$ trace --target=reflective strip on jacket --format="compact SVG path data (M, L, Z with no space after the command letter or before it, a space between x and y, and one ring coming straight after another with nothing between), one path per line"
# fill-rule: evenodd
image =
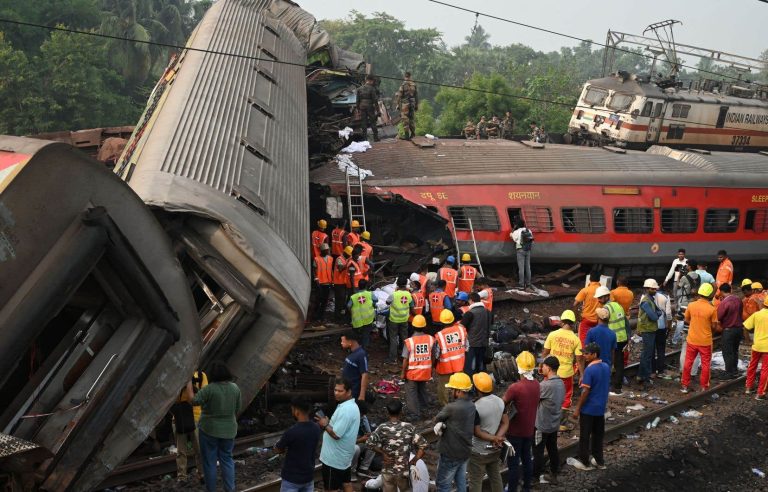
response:
M340 228L336 228L332 230L331 237L331 252L333 256L339 256L343 255L344 244L343 240L344 238L345 230Z
M451 298L455 297L456 292L458 272L452 268L444 267L439 269L438 274L439 279L446 281L445 293Z
M431 356L434 343L434 338L426 334L414 336L404 340L409 352L408 357L408 367L406 373L406 379L412 381L428 381L431 377L432 363Z
M432 321L438 323L440 322L440 314L445 307L445 297L448 295L444 292L440 291L436 291L429 294L429 307L431 314Z
M458 291L461 292L471 293L474 285L475 280L477 276L477 269L470 265L462 265L459 273L457 287Z
M346 267L347 261L343 256L335 257L334 263L333 274L333 283L336 285L348 285L348 272Z
M423 315L426 300L424 296L421 292L412 292L411 294L414 304L408 320L410 323L415 315Z
M320 285L330 285L333 281L333 269L334 259L329 255L327 256L317 256L314 260L316 268L315 277Z
M608 326L615 334L617 338L617 343L619 343L627 341L626 322L625 314L622 306L614 301L605 304L605 308L609 311L610 316L609 319Z
M320 256L320 245L326 242L328 238L328 234L318 230L312 232L311 238L312 254L313 258L319 256Z
M397 290L392 294L393 300L389 309L389 319L394 323L403 323L407 322L409 316L412 297L410 291Z

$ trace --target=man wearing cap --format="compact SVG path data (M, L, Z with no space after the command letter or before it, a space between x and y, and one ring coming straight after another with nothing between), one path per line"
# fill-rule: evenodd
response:
M389 348L388 361L392 362L396 361L397 354L402 350L403 344L408 334L408 319L412 308L414 304L410 291L406 288L407 280L404 276L397 277L397 289L388 298L386 302L389 306L389 315L387 325L387 334L389 342Z
M581 382L582 391L578 402L574 410L573 418L579 420L579 455L572 466L580 470L588 470L594 467L605 469L605 464L603 454L603 443L605 427L605 418L610 382L610 367L600 360L600 347L593 342L584 348L584 356L588 364Z
M434 364L437 377L437 396L441 405L446 405L448 401L448 393L446 385L453 374L463 371L467 351L469 347L466 330L461 323L455 323L453 313L448 309L443 309L438 317L443 328L435 334L435 349Z
M454 315L457 319L463 317L465 313L469 311L470 308L469 303L470 297L468 293L464 292L459 292L456 297L454 304Z
M481 300L478 293L473 292L470 296L471 303L468 310L462 318L461 324L466 328L468 337L469 347L465 361L464 372L471 375L477 372L484 372L486 368L485 365L485 357L489 344L489 339L491 324L490 319L490 315Z
M322 321L333 284L333 269L334 259L329 253L329 246L327 242L322 242L319 246L319 254L313 258L313 266L315 273L314 279L317 290L317 295L315 308L313 318L316 321Z
M607 355L600 358L610 367L612 364L612 359L617 347L617 336L615 332L610 329L608 325L610 318L610 313L608 309L604 307L600 307L596 311L598 319L598 325L588 331L586 340L587 346L591 343L596 343L601 348L600 353Z
M400 378L405 381L405 394L408 419L413 422L421 419L423 411L427 409L428 399L426 384L432 377L432 373L434 346L434 338L424 333L426 325L426 320L423 315L418 315L413 318L412 324L414 331L413 336L404 340L402 352L403 364Z
M438 445L439 457L436 478L437 492L452 492L454 482L457 491L465 491L467 487L466 476L467 466L471 453L476 413L476 407L470 399L469 393L472 389L472 382L467 374L459 372L452 375L444 387L451 391L453 400L442 408L436 417L434 431L440 438Z
M565 389L565 395L562 407L564 409L570 409L573 390L574 363L578 364L580 374L584 374L584 361L582 355L582 346L580 340L573 331L576 319L572 310L565 310L560 317L560 328L549 333L545 341L542 356L546 357L551 354L559 360L560 364L557 374L562 379Z
M352 247L347 247L342 249L342 254L334 258L333 276L335 315L335 321L340 324L345 316L348 312L347 308L348 294L348 290L347 286L349 273L346 267L347 263L352 253Z
M514 415L510 418L507 436L515 451L514 455L508 457L508 482L509 490L516 490L519 478L518 473L518 467L522 459L523 471L523 490L528 492L531 488L533 470L532 449L535 427L536 414L540 396L540 385L533 375L536 363L534 355L527 351L523 351L517 356L516 361L521 378L518 382L511 384L503 396L504 403L514 408Z
M717 307L717 315L720 325L723 330L721 340L722 353L725 365L725 372L719 378L729 380L739 376L738 369L738 353L744 328L742 316L743 312L743 306L740 298L732 293L732 286L728 283L724 283L719 286L719 292L722 297L721 301Z
M688 393L691 380L691 371L695 357L700 354L701 361L700 384L702 391L708 389L710 381L710 369L712 353L712 344L713 332L719 329L717 310L711 304L710 300L714 294L713 284L705 283L700 286L697 293L697 299L689 305L685 313L685 320L689 326L689 330L686 342L685 358L683 372L681 378L681 392Z
M614 371L612 386L614 394L619 396L622 392L624 372L626 361L625 354L628 354L629 348L628 344L631 337L631 329L626 314L631 303L634 295L626 286L626 280L623 276L616 281L620 286L612 291L602 286L596 291L595 295L601 307L607 310L609 315L607 323L609 329L616 335L616 345L611 358ZM624 294L623 290L629 292L628 296Z
M473 383L479 396L475 403L477 414L472 442L472 451L469 463L470 482L469 487L469 492L481 492L483 488L483 476L487 474L491 492L502 492L503 486L500 469L500 451L509 423L509 416L504 412L505 406L504 401L493 393L493 380L490 375L484 372L479 372L472 376Z
M361 234L359 243L363 249L362 254L367 258L373 262L373 247L370 243L371 238L371 234L369 230L364 230Z
M459 270L457 288L458 292L463 292L467 294L472 293L475 280L477 277L477 269L473 266L469 264L471 257L468 253L464 253L461 258L462 265Z
M540 365L539 372L545 378L540 384L540 397L537 409L535 425L536 429L533 452L534 456L534 477L539 477L539 482L557 484L557 478L560 462L557 444L558 432L562 414L562 406L565 395L565 389L562 381L557 374L559 367L559 360L555 357L550 355ZM548 477L542 474L544 467L544 449L548 452L551 473Z
M323 219L319 219L317 223L318 229L313 231L311 235L311 239L312 257L314 258L320 255L320 248L322 244L329 244L329 237L326 232L327 226L327 221Z
M658 320L662 313L655 302L655 295L659 286L654 279L646 279L643 286L646 291L641 298L638 311L637 331L642 338L643 344L638 371L637 380L642 386L644 390L650 382L651 376L656 333L658 326Z
M587 286L579 291L574 300L573 307L575 310L583 302L581 321L578 328L578 336L583 346L586 339L586 335L589 329L597 325L597 318L595 314L595 309L600 305L595 297L595 293L600 286L600 279L601 275L599 271L592 271L589 276L589 282Z
M744 322L745 332L745 340L748 344L750 340L749 331L754 331L754 338L751 350L751 356L747 371L746 386L746 394L750 394L753 390L758 364L761 364L761 374L757 389L757 394L756 399L761 400L765 399L768 388L768 300L766 300L761 310L753 314Z

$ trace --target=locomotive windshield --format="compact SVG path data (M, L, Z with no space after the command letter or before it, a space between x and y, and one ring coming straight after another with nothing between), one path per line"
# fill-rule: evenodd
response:
M586 103L593 106L596 105L603 105L604 102L608 95L608 91L600 88L591 86L587 90L584 99Z
M613 110L619 111L628 109L631 105L634 98L634 96L626 94L615 93L612 97L608 105L609 108Z

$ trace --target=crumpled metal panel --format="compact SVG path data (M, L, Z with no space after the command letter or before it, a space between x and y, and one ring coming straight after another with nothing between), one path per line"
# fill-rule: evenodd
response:
M238 231L247 238L251 233L270 238L271 249L258 251L257 261L289 291L297 304L305 313L309 292L309 226L306 94L304 67L306 52L293 32L269 14L270 1L222 0L214 3L190 38L188 47L215 52L185 51L156 88L148 108L115 169L148 204L176 212L187 212L215 219Z

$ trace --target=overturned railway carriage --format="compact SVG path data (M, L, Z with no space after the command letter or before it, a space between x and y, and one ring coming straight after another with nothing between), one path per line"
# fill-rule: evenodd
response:
M307 114L304 64L309 34L297 29L313 25L301 20L310 16L290 2L223 0L214 3L189 39L188 47L206 51L185 50L173 63L150 97L148 105L115 169L117 174L154 210L172 238L197 304L203 341L201 368L215 358L227 362L242 390L244 405L251 401L299 337L306 312L310 285L309 276Z
M0 396L0 486L7 490L38 488L58 491L91 490L144 440L154 424L161 419L196 365L200 350L196 311L185 277L163 228L134 192L100 164L65 144L25 138L2 136L0 140Z
M764 86L743 86L722 84L707 80L689 88L663 87L637 76L625 74L591 80L586 83L570 120L567 138L576 143L606 144L635 149L645 149L655 144L679 148L692 147L714 150L753 151L768 149L768 89Z
M374 174L364 181L366 194L393 193L433 211L456 224L456 238L466 242L473 231L482 262L515 262L514 246L509 237L515 217L522 216L535 235L534 256L536 262L581 262L611 264L645 264L666 263L679 247L686 247L690 256L710 258L721 248L736 260L763 259L768 256L768 155L761 153L712 152L705 154L656 146L644 152L621 149L495 141L429 140L420 137L412 141L382 141L366 153L353 155L356 164ZM331 166L312 172L311 181L328 185L339 194L345 194L343 173Z

